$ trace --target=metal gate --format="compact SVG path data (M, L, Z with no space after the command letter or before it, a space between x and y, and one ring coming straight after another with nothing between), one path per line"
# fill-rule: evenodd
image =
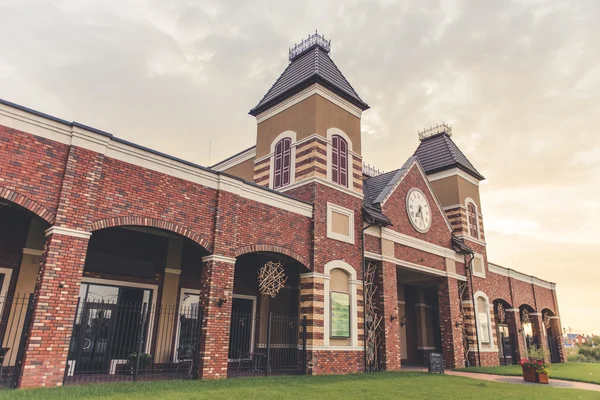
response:
M228 359L228 377L242 376L295 375L306 374L307 356L306 350L307 330L307 321L306 316L299 318L299 316L270 313L263 316L245 312L233 311L231 318L230 337Z
M550 362L553 363L560 363L561 361L559 351L559 346L558 342L559 338L553 337L549 329L548 331L547 340L550 353Z
M22 294L20 295L0 297L0 386L13 388L17 387L18 381L20 376L24 354L33 312L33 294Z
M152 305L145 302L129 303L113 303L101 301L80 301L75 318L64 380L65 384L75 383L193 378L197 376L202 314L202 310L197 303L187 307Z

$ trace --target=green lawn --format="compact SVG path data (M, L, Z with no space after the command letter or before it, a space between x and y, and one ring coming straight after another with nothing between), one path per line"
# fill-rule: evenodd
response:
M236 399L240 400L293 399L325 399L329 400L342 399L365 399L369 398L386 399L408 398L413 399L500 399L563 399L567 397L571 399L598 399L598 392L553 388L545 386L531 386L481 381L468 378L412 372L380 373L345 376L285 377L222 380L218 381L168 381L143 383L82 385L57 388L26 390L5 390L0 392L0 399L42 399L47 400L58 399L62 400L71 399L165 399Z
M549 378L551 378L600 384L600 363L561 363L559 364L552 364L549 370ZM484 373L503 375L522 376L522 371L521 366L517 365L510 366L488 367L470 367L458 370L462 371Z

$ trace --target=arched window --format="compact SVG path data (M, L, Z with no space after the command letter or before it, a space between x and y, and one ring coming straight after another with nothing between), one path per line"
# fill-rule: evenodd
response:
M467 205L469 228L469 235L475 238L479 238L479 232L477 220L477 210L475 204L471 202L470 201Z
M331 164L332 178L333 182L343 186L348 186L348 143L339 135L333 135L332 138L332 166Z
M493 348L493 332L492 321L490 311L489 299L483 292L479 291L474 294L476 300L475 305L475 313L476 317L478 338L481 345L485 348Z
M277 143L275 147L274 162L274 169L273 188L278 188L289 184L290 182L291 149L291 138L284 138Z

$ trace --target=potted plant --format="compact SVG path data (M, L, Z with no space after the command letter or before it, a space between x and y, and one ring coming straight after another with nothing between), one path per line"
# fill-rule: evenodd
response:
M548 366L544 360L544 352L536 346L531 346L529 349L529 354L528 358L521 359L519 363L522 367L524 381L533 382L548 384Z
M148 366L152 364L152 357L150 354L146 353L141 353L143 354L140 354L139 364L139 368L138 372L147 368ZM132 375L133 375L137 364L137 354L135 353L131 353L128 358L128 362L130 369Z

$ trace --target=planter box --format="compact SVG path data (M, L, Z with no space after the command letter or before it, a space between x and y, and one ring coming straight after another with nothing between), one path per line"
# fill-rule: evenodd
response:
M530 366L522 366L523 376L524 380L528 382L537 382L537 375L534 368Z
M536 373L537 381L539 383L543 384L547 384L549 383L548 378L548 374L546 373Z

